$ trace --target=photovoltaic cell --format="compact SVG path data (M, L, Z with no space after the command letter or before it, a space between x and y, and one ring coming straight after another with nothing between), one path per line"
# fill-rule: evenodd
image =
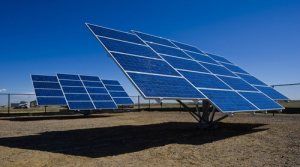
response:
M89 24L89 28L97 35L112 38L126 41L140 44L144 44L141 40L134 35L128 33L124 33L110 29L94 25Z
M31 75L36 96L37 100L37 104L42 106L59 105L66 105L66 102L63 93L59 84L56 76L35 75Z
M259 85L268 86L266 84L254 77L250 75L241 74L237 74L237 75L249 83L253 85Z
M139 37L145 41L152 42L168 46L175 47L170 41L165 39L161 38L146 34L138 32L134 32L139 35Z
M130 43L115 40L101 37L98 37L98 38L109 51L121 52L124 53L137 55L147 57L160 59L160 57L154 52L149 48L147 46Z
M167 62L171 64L174 68L179 69L189 70L193 71L204 72L209 73L205 68L198 63L194 61L190 60L182 59L177 58L168 56L162 56Z
M255 86L255 87L268 96L273 99L278 100L288 100L290 99L280 93L274 89L270 87L262 86Z
M224 89L231 89L219 79L213 75L209 74L197 73L184 71L180 71L181 74L191 82L192 82L192 84L199 88L207 88Z
M136 71L148 73L162 74L165 75L172 75L179 76L179 74L164 61L163 60L159 60L144 58L122 54L116 53L112 53L113 56L125 70L130 71Z
M283 109L283 107L277 103L273 101L273 100L261 93L255 92L240 92L240 94L246 98L253 104L262 110L279 110Z
M232 64L231 62L223 57L208 53L206 53L206 54L215 60L221 62Z
M224 66L225 66L225 67L233 72L241 73L248 74L248 73L239 67L234 65L224 63L220 63Z
M185 58L190 59L190 57L184 53L184 52L179 49L174 48L160 45L152 43L147 43L148 45L158 53L163 54L174 56L182 58Z
M189 51L195 52L198 53L203 54L200 50L195 47L185 44L174 41L171 42L174 43L178 48L183 49Z
M221 66L204 63L201 63L201 65L202 65L210 71L215 74L220 75L231 76L236 77L236 75L232 73L232 72Z
M208 56L207 56L203 54L199 54L187 51L185 51L186 53L194 59L201 62L209 63L219 65L219 63L214 60Z
M233 91L227 91L211 90L207 90L201 89L201 90L209 99L217 108L224 112L232 112L251 111L255 111L259 109L257 108L250 103L237 93Z
M158 97L173 98L183 98L187 99L200 98L205 98L202 94L193 87L192 87L183 78L173 77L159 76L149 75L134 73L128 73L136 82L138 86L144 93L145 97L155 97L160 98Z
M255 88L246 82L239 78L227 77L219 76L219 78L232 88L235 90L239 90L252 91L258 91Z
M117 105L131 105L135 104L133 102L119 82L114 80L102 80L105 85L105 86L108 90L111 96Z

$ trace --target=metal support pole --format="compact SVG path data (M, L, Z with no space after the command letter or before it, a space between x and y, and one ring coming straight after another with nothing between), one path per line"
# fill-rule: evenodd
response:
M8 114L10 114L10 109L11 105L10 102L11 98L11 94L8 94Z
M140 111L140 96L138 94L138 111Z
M204 123L208 123L209 122L209 118L210 112L209 113L210 105L210 104L208 100L203 100L202 105L203 105L202 108L203 111L202 116Z
M47 106L44 106L44 110L46 114L47 111Z
M163 102L160 102L161 110L163 107Z
M151 107L151 100L149 98L149 104L148 102L149 108L150 111Z

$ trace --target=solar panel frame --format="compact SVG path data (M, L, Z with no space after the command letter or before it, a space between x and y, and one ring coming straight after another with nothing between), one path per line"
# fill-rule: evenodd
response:
M194 88L197 92L199 95L199 97L179 97L181 96L176 97L158 96L148 96L142 91L134 80L130 77L128 73L122 66L114 57L110 51L98 37L97 39L97 36L89 26L90 23L86 23L86 25L88 28L104 48L106 51L112 58L119 67L124 73L125 75L131 82L137 90L141 93L144 98L149 99L180 99L193 100L197 100L206 99L206 97L199 91L194 87ZM185 81L190 84L191 88L192 87L194 86L182 76L181 75L181 79ZM167 75L156 75L158 76L169 76ZM149 47L150 49L156 53L153 49ZM147 76L147 73L140 73L142 74L146 74ZM155 77L156 74L154 74ZM138 36L137 37L140 39ZM158 53L157 55L159 56ZM121 30L120 32L122 32Z

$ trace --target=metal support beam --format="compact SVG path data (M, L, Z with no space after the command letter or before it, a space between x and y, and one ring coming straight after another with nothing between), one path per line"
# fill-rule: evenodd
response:
M175 100L182 105L194 118L195 119L199 122L200 122L201 118L201 116L196 113L194 112L196 111L193 111L184 103L180 100Z

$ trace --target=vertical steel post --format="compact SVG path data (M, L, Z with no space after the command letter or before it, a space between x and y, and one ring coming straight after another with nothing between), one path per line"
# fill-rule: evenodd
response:
M151 108L151 100L149 98L149 112Z
M10 109L11 105L10 102L11 98L10 100L11 96L11 94L9 92L8 97L8 114L10 114Z
M138 111L140 111L140 95L138 95Z

